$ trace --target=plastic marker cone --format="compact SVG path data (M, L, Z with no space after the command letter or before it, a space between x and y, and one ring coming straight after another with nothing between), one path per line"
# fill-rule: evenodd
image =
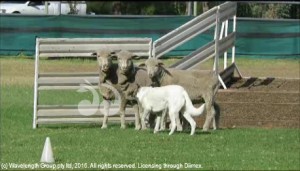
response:
M53 151L52 150L50 139L51 138L47 137L45 142L41 158L40 162L45 163L54 163Z

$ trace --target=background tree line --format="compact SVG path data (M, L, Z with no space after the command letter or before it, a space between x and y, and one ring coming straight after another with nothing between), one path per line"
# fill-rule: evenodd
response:
M173 15L188 15L188 1L125 1L87 1L87 11L92 12L96 14L111 15ZM248 3L244 2L242 3L238 3L237 13L237 17L243 17L266 18L273 18L271 19L280 18L287 18L300 19L300 10L299 12L300 5L296 4L276 4ZM224 1L210 1L208 2L198 1L197 6L197 13L198 15L204 12L217 5L224 3Z

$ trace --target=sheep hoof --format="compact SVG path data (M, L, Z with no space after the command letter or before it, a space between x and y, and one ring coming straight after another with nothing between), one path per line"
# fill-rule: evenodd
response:
M125 125L120 125L122 126L119 128L124 129L127 127Z
M136 127L135 125L135 130L140 130L141 128L140 124L139 126L138 124Z
M158 133L158 131L156 130L154 130L154 134Z
M181 127L177 127L177 131L182 131L184 129Z
M208 132L208 128L203 128L202 132Z
M148 128L146 127L142 127L141 131L142 130L148 130Z
M107 129L107 125L102 125L101 129Z

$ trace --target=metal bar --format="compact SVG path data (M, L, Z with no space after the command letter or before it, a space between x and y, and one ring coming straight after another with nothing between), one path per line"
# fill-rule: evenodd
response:
M188 69L192 67L200 62L205 60L207 58L213 55L214 53L214 48L215 44L214 41L212 41L204 46L199 48L195 51L190 54L177 63L176 63L170 67L174 67L178 69Z
M224 89L227 89L227 87L219 74L218 73L218 78L220 82Z
M240 78L244 78L236 64L234 62L235 67L237 72L240 77Z
M225 53L224 51L224 69L226 69L227 65L227 49ZM228 20L226 20L225 25L225 37L227 37L228 33Z
M61 15L61 1L59 1L57 11L58 9L58 15Z
M145 44L152 40L151 38L40 38L40 44L47 43L55 43L53 44L62 43L66 44L69 43L76 43L80 44L85 43L95 43L93 44L103 43L116 44L121 43L125 44L126 43L134 43L136 44L145 43Z
M213 70L217 73L218 73L219 59L219 30L220 24L219 15L219 11L220 7L218 5L218 9L216 15L216 22L215 31L216 35L215 42L215 55L214 66Z
M235 61L235 42L234 45L232 48L232 63L236 62ZM236 15L234 15L233 20L233 32L236 32Z
M181 32L191 27L191 25L195 25L200 22L212 16L213 14L214 16L217 9L215 6L214 8L212 8L206 12L196 17L190 21L173 30L165 35L158 39L153 43L157 43L155 44L159 45L166 42L167 41L178 34L178 32Z
M40 124L74 124L74 123L79 124L93 123L97 123L100 124L102 120L102 118L98 117L96 118L40 118L36 121ZM108 117L108 121L111 122L115 122L119 123L120 122L120 118L118 117ZM125 119L127 122L131 122L135 120L135 117L125 117Z
M188 16L191 16L192 14L192 2L190 0L188 3L188 8L187 6L188 10Z
M226 37L220 40L219 41L219 54L223 54L225 52L230 48L233 47L235 38L235 33L233 33L235 32L231 33Z
M42 77L38 78L38 83L40 86L45 85L54 85L71 84L75 84L75 85L79 84L90 83L95 84L99 82L99 77Z
M193 30L189 32L189 33L185 35L183 34L179 36L177 36L174 41L170 43L166 43L157 48L156 49L157 54L155 54L157 58L179 46L193 38L197 35L201 34L202 33L207 30L215 24L216 23L212 22L207 24L206 24L201 27L203 28L195 29L193 27Z
M43 2L45 3L45 11L47 16L49 13L49 7L48 9L49 5L48 7L48 1Z
M39 85L38 90L76 90L82 87L83 86L77 85L59 85L61 86L53 85L46 85L44 86L40 86ZM91 88L98 89L98 85L94 85L90 87L93 87Z
M236 9L237 7L236 2L230 2L232 3L223 4L225 5L220 5L220 21L222 22L228 20L228 19L234 17L232 16L236 15Z
M222 22L221 31L219 39L222 39L224 31L224 24L225 26L224 22Z
M194 1L194 6L193 4L194 10L193 8L194 16L197 16L197 1Z
M148 54L149 54L148 58L152 58L152 53L153 43L152 39L151 39L148 45L149 45L149 47Z
M83 76L92 77L99 77L99 73L97 72L92 72L76 73L61 73L53 72L49 72L47 73L39 73L39 77L85 77Z
M39 68L39 38L36 38L36 42L35 57L35 70L34 87L34 102L33 111L34 109L33 114L33 129L35 129L37 125L36 118L37 120L37 113L38 97L38 84Z

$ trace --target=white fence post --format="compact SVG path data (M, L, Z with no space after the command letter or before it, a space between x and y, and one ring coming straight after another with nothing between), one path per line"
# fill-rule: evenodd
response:
M36 42L35 57L35 70L34 87L34 104L33 111L34 109L33 113L34 117L33 115L33 129L35 129L37 124L36 123L37 117L37 113L38 97L38 84L39 68L39 38L36 38Z
M220 26L219 11L220 8L219 5L216 13L216 19L215 34L215 55L214 66L214 70L218 75L219 71L218 73L219 59L219 26L220 28L219 24Z
M224 69L228 68L227 67L227 51L225 51L224 54ZM227 37L228 33L228 20L226 20L225 25L225 37Z
M236 62L235 61L235 43L232 48L232 63ZM236 15L234 15L233 20L233 32L236 32Z
M196 16L197 16L197 1L194 1L193 8L193 15Z

